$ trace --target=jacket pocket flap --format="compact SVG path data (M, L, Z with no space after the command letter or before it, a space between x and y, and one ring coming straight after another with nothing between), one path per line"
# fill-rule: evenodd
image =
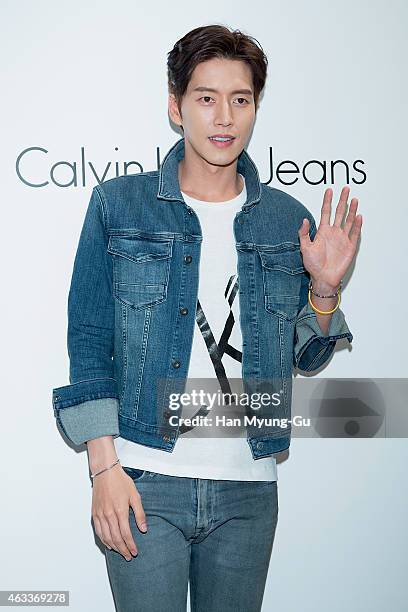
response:
M295 250L289 250L277 252L271 252L259 250L260 259L263 267L268 270L279 270L291 274L299 274L305 272L305 268L302 264L302 259L300 249Z
M172 240L161 241L157 240L145 239L139 237L127 236L111 236L108 245L108 252L112 254L121 256L138 263L146 261L168 259L171 255Z

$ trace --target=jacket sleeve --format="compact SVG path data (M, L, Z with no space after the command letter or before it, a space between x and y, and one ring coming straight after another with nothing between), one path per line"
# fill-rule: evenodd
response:
M107 252L107 223L105 207L99 185L93 189L84 220L75 257L68 299L68 315L67 344L69 359L69 385L53 388L53 408L56 419L65 435L75 444L79 445L88 440L110 434L115 437L119 435L118 416L119 405L117 387L113 369L114 323L114 300L112 292L112 262Z
M293 364L300 370L308 372L318 369L329 360L334 350L337 340L341 338L347 338L351 344L353 337L346 322L344 314L339 307L332 315L327 335L324 335L317 320L316 314L308 302L308 285L310 280L310 276L306 271L302 276L300 300L300 310L298 313L295 326L295 335L293 355ZM310 232L310 237L313 240L317 230L314 218L309 213L308 217L311 223Z

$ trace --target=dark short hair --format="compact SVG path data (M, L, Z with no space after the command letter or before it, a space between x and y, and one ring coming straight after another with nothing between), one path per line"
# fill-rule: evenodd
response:
M186 91L194 69L200 63L213 58L223 58L245 61L251 69L254 92L255 109L257 109L259 97L264 87L267 75L268 60L260 44L255 38L243 33L239 29L231 30L222 25L208 25L198 27L187 33L175 43L173 49L168 53L167 65L168 85L169 93L174 94L180 110L182 98Z

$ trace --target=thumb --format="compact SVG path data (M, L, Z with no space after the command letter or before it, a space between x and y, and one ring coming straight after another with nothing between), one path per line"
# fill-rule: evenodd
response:
M132 495L129 501L129 503L133 510L138 528L143 532L147 532L147 521L146 517L141 501L140 495Z
M310 237L309 235L310 227L310 223L308 219L304 218L301 226L298 231L298 234L301 248L306 247L311 243Z

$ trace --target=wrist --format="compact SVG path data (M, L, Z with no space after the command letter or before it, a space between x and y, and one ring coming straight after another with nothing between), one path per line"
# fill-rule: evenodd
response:
M340 286L341 280L335 285L326 282L326 281L312 277L311 277L312 286L313 290L321 294L327 295L331 295L337 292Z
M114 462L118 458L117 455L112 436L103 436L98 438L92 439L87 441L88 456L89 464L92 473L104 468Z

